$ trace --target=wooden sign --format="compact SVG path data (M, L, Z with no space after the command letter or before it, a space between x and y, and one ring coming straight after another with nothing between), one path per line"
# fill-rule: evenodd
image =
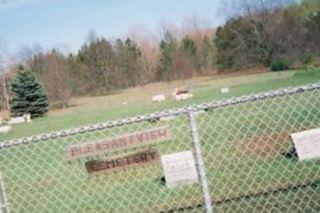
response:
M69 145L67 150L68 154L68 159L71 160L87 157L93 156L113 151L117 151L140 146L153 144L159 142L167 141L171 139L172 135L171 130L169 126L161 127L144 131L138 132L133 133L111 138L107 138L103 140L89 143L72 145Z
M291 136L299 158L299 160L307 160L311 159L318 158L320 157L320 128L316 129L314 129L296 133L291 134Z
M161 160L165 176L166 184L168 188L171 188L177 185L182 184L191 184L197 182L198 182L198 178L194 160L193 155L191 151L187 151L185 152L175 153L173 154L161 156Z
M91 175L96 175L104 173L118 170L126 168L130 168L144 165L151 164L158 161L160 157L159 153L155 150L151 149L146 151L126 156L114 159L106 160L98 160L92 161L85 163L86 168L88 173Z

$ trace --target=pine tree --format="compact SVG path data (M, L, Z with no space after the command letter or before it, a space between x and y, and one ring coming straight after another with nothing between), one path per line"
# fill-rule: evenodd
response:
M144 82L144 74L145 76L144 70L142 54L136 42L128 38L124 42L118 43L121 44L119 49L117 49L118 55L118 62L117 66L120 72L121 72L121 76L125 82L125 84L123 87L127 88L128 87L132 87L143 84Z
M157 68L157 79L160 80L173 80L174 72L174 59L176 55L178 43L176 39L173 34L169 31L165 31L164 37L160 43L160 57L159 62Z
M32 118L43 116L48 110L49 103L46 95L44 92L42 87L32 72L21 69L17 76L13 80L11 83L11 91L13 95L11 102L11 109L10 107L11 115L15 117L21 116L25 113L30 113Z
M187 36L182 39L181 46L180 50L182 54L186 57L188 66L189 66L189 69L191 69L191 76L193 72L196 71L198 72L200 69L200 65L198 56L198 52L196 44L194 40L188 36Z

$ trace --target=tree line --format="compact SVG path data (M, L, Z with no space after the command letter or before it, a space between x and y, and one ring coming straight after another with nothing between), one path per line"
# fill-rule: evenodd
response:
M110 41L105 38L91 35L89 40L82 46L76 54L65 55L54 49L46 52L41 49L29 50L24 53L23 62L24 68L34 73L44 87L52 106L63 107L67 107L69 100L72 96L95 95L105 95L116 90L133 87L159 81L167 81L188 78L198 75L207 75L213 70L213 39L205 36L198 41L188 34L179 40L173 33L167 30L156 52L156 57L152 60L148 59L148 53L145 53L135 41L129 38L123 40L118 38L114 41ZM19 72L19 66L15 65L12 73Z
M25 52L23 59L20 63L28 70L34 73L43 86L52 106L67 107L71 96L96 95L104 95L117 90L133 87L159 81L168 81L209 75L215 72L233 71L259 66L270 67L274 70L288 69L296 66L313 64L320 55L320 0L305 0L299 3L292 0L237 0L230 3L229 16L224 24L216 29L203 29L196 28L180 34L169 28L164 29L158 44L149 46L142 42L135 41L133 38L110 40L91 33L88 39L79 49L76 53L65 55L55 49L48 51L44 51L40 48ZM2 78L0 91L3 108L6 106L5 92L11 77L19 70L16 64L6 79Z
M315 58L319 56L320 52L320 1L316 0L305 0L300 4L294 4L294 1L288 0L256 0L254 1L246 0L234 2L238 7L240 12L228 20L225 25L218 28L214 42L217 49L216 59L218 68L223 69L238 68L247 68L262 65L271 67L274 70L281 70L288 69L296 64L311 64ZM284 3L285 7L278 7Z

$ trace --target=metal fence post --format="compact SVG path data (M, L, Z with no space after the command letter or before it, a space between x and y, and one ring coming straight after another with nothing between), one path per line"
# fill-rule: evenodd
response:
M197 125L194 114L191 110L188 113L190 126L191 128L191 132L193 140L194 150L197 164L197 168L199 172L199 175L201 187L205 204L206 212L208 213L212 213L213 211L212 203L206 178L205 167L204 162L202 156L201 146L199 136Z
M9 210L6 196L5 191L3 180L0 172L0 213L9 213Z

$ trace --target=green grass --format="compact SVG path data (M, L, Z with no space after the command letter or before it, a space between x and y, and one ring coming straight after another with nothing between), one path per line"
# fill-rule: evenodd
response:
M320 80L320 70L308 71L297 71L268 73L244 76L223 79L211 80L206 82L202 82L194 88L194 98L189 101L178 103L171 100L162 103L154 104L150 103L150 98L153 93L162 91L161 89L150 94L148 93L144 99L139 99L139 97L134 97L132 102L129 106L124 106L120 103L115 104L111 103L109 105L108 100L102 104L97 104L97 106L77 106L73 109L64 113L54 115L50 115L46 117L34 120L31 124L13 126L12 131L7 134L0 134L0 142L5 140L22 137L40 134L46 132L96 123L121 118L167 109L173 107L178 107L185 105L227 98L270 90L285 87L301 85L318 81ZM230 94L220 94L220 87L230 86L231 90ZM124 95L131 99L136 94L124 91ZM140 101L134 101L135 98ZM116 94L115 99L118 99Z
M290 133L320 127L320 91L313 91L300 94L222 108L197 116L198 125L210 192L214 201L221 201L214 208L218 212L320 212L320 185L298 188L292 190L288 188L319 181L320 177L320 160L300 162L294 158L287 158L282 154L289 152L292 147ZM169 124L173 132L173 140L155 145L161 154L166 154L193 149L187 117L179 116L174 120L155 123L144 122L107 129L95 132L71 136L24 146L17 146L0 150L0 166L12 212L156 212L184 207L199 205L202 201L200 185L196 184L169 189L162 185L159 179L164 175L160 163L133 169L128 169L95 177L88 177L84 164L85 159L80 162L68 162L66 148L70 144L83 143L122 134ZM279 78L271 77L264 81L248 84L232 82L230 97L282 87L299 85L320 80L319 72L301 72ZM122 109L113 110L108 110L91 113L83 117L76 113L63 117L68 123L63 126L55 126L60 128L75 125L71 120L79 115L79 122L91 122L122 117ZM195 99L187 103L195 103L208 100L226 98L217 91L218 85L198 86L195 92ZM128 115L154 110L154 105L137 105L133 106ZM181 104L170 101L157 105L157 110ZM54 118L49 117L33 122L34 128L41 128L41 123ZM289 190L268 193L279 188L284 188ZM191 212L203 212L201 208L194 208ZM243 199L226 200L242 196L248 196ZM267 194L256 196L260 193Z
M290 134L308 129L319 128L320 124L320 93L318 91L309 93L261 101L216 110L200 117L198 124L202 138L203 152L207 159L206 165L210 190L217 200L224 200L241 196L263 193L280 188L289 188L309 183L318 182L318 186L311 191L307 188L290 191L279 192L275 195L262 196L250 197L228 205L221 205L221 211L232 210L231 212L264 212L271 208L276 212L318 212L320 208L319 202L320 198L320 164L319 160L300 162L293 156L289 159L283 155L293 149ZM266 200L274 200L270 204ZM297 204L293 203L294 199ZM245 205L248 207L240 207Z

